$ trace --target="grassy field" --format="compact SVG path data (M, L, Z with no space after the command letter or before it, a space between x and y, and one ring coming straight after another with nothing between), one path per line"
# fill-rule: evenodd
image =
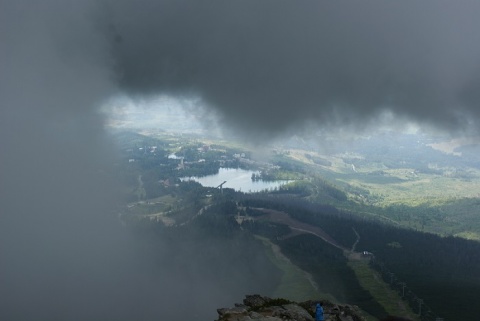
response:
M384 282L379 274L371 269L368 265L368 261L363 259L350 259L348 265L354 272L362 287L368 291L377 302L379 302L390 315L402 316L411 318L413 320L419 320L415 314L410 308L407 303L402 300L398 293L389 288L389 286Z
M313 281L310 275L296 266L286 257L281 253L279 247L263 237L257 236L257 238L261 240L265 246L268 257L283 273L281 281L274 293L273 292L272 297L277 297L289 299L295 301L301 301L310 300L313 298L324 298L336 302L338 301L329 294L320 292L317 285Z
M440 174L421 173L410 167L388 168L380 163L369 163L365 161L359 166L352 167L352 164L346 163L340 156L327 156L309 152L313 156L320 157L331 162L330 166L315 165L312 161L305 156L305 151L295 150L289 153L289 158L303 163L316 169L320 173L336 181L367 189L371 193L380 196L382 200L378 205L387 205L391 203L406 203L414 205L433 199L444 199L474 197L480 197L480 170L471 167L463 171L468 172L468 177L455 177L456 168L439 168Z
M339 301L329 293L322 293L317 284L314 283L310 275L296 266L286 257L282 254L277 246L265 238L258 236L256 237L262 241L265 246L267 254L270 259L283 273L281 282L271 296L285 298L295 301L311 300L313 298L323 298L335 302ZM375 300L382 305L389 314L394 315L408 317L415 321L419 320L415 314L396 292L390 289L380 276L368 266L368 261L356 258L349 258L348 266L353 270L361 286L370 293ZM377 321L378 319L363 311L367 321Z
M309 152L314 157L320 157L328 161L331 166L324 166L313 163L302 150L295 150L289 152L288 157L309 167L313 175L318 175L345 191L352 202L348 203L338 203L332 205L373 218L377 218L388 223L398 224L405 227L443 235L453 235L469 239L480 240L480 170L474 168L460 169L457 172L468 173L467 177L458 177L456 170L452 168L437 168L431 173L422 172L409 167L389 168L380 163L369 162L362 160L362 166L353 166L340 157L321 155Z

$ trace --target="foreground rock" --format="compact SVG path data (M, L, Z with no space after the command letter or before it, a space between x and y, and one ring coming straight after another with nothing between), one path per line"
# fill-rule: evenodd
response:
M242 304L237 304L232 308L222 308L217 310L219 317L218 321L246 321L250 320L263 321L314 321L314 316L315 306L318 301L323 303L325 321L363 321L366 319L361 316L358 307L347 305L338 305L325 300L315 301L307 301L298 303L279 298L273 299L258 295L247 295Z

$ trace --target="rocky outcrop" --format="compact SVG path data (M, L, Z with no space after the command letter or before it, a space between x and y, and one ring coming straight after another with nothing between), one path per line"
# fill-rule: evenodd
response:
M298 303L279 298L274 299L258 295L247 295L242 304L236 304L231 308L222 308L217 310L219 317L217 321L247 321L251 320L262 321L314 321L314 316L315 306L318 301L323 303L325 321L364 321L365 319L360 314L358 307L347 305L340 305L332 303L326 300L314 301L312 300Z

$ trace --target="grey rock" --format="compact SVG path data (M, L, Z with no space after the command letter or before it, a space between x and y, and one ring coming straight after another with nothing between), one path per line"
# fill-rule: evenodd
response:
M255 295L246 295L246 297L243 301L245 305L250 307L255 308L265 305L267 302L271 300L271 299L267 297L263 297L257 294L253 294Z
M314 314L315 306L318 301L308 301L297 303L282 299L273 299L255 294L257 295L247 295L242 304L237 304L232 308L226 308L218 309L219 319L216 321L249 321L253 320L258 321L314 321ZM346 305L337 305L325 300L321 300L324 310L325 321L362 321L366 320L360 314L358 307Z

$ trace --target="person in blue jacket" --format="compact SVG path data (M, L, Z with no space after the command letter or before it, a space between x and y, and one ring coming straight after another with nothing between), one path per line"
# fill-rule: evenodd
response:
M315 315L315 321L324 321L324 313L323 308L321 302L320 302L316 304Z

